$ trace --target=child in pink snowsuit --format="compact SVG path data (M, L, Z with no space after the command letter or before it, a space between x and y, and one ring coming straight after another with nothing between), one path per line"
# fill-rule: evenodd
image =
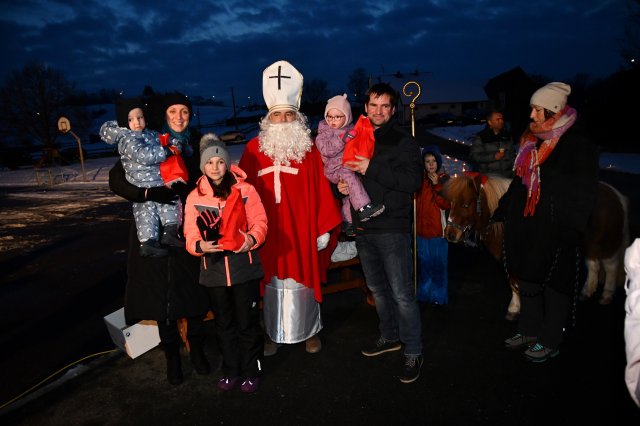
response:
M324 119L319 123L318 132L315 143L320 152L324 165L324 173L328 180L336 185L341 179L349 185L349 196L343 199L342 211L343 225L342 230L349 236L355 235L351 213L351 206L357 212L359 221L366 221L384 212L384 205L372 205L371 200L364 188L360 179L353 171L343 167L342 159L346 141L354 135L349 133L353 131L351 107L347 99L347 93L333 97L328 100L325 110Z

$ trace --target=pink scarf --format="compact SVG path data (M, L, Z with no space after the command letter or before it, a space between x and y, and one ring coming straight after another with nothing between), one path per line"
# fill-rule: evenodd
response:
M519 151L515 161L514 170L528 190L527 201L524 211L524 216L532 216L540 197L541 186L540 175L540 166L548 157L555 147L559 139L575 122L577 118L576 110L566 105L563 109L542 123L531 123L528 130L521 136ZM539 147L536 146L539 140L543 140Z

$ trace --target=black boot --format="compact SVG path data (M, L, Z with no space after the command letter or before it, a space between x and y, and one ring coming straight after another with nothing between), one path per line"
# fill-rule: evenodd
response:
M203 347L203 337L193 337L189 338L190 352L190 358L196 372L201 375L208 375L210 372L210 367L205 355Z
M158 241L150 239L140 244L140 249L139 253L141 257L163 257L168 255L168 251L160 247Z
M178 225L174 224L166 226L160 241L162 244L177 247L185 247L185 242L179 238Z
M167 378L170 384L175 385L180 385L183 381L183 373L182 373L179 342L173 342L171 343L163 343L163 348L165 353L167 368Z

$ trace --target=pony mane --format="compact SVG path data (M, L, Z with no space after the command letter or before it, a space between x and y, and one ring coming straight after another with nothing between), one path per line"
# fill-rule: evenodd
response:
M474 186L472 179L467 176L463 175L458 176L448 179L444 186L444 190L446 193L448 199L453 199L453 194L459 194L463 193L468 187L473 188Z
M490 214L493 214L498 205L498 202L502 195L506 192L511 181L511 179L493 175L487 177L487 179L483 186L483 188ZM460 175L450 179L449 178L444 187L447 199L453 199L455 194L461 194L470 189L477 192L477 188L473 178L466 175Z
M486 182L483 187L485 194L490 214L493 214L496 209L498 205L499 200L502 196L507 190L511 181L511 179L493 175L488 177Z

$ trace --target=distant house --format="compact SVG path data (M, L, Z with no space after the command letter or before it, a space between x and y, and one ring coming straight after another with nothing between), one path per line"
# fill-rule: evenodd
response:
M491 78L484 87L485 91L490 100L492 105L504 111L505 119L510 125L511 131L514 136L522 134L529 121L530 108L529 104L530 98L535 89L533 80L529 77L521 67L517 67Z
M488 99L481 86L467 83L448 81L438 81L430 79L429 76L420 78L411 78L403 79L391 76L388 83L400 93L400 105L398 109L398 117L403 122L408 124L411 120L411 104L418 92L417 86L408 82L412 81L420 84L420 96L415 100L414 113L416 122L423 121L431 116L444 115L449 115L453 117L459 117L470 111L484 111L487 107ZM411 95L406 97L405 93Z

